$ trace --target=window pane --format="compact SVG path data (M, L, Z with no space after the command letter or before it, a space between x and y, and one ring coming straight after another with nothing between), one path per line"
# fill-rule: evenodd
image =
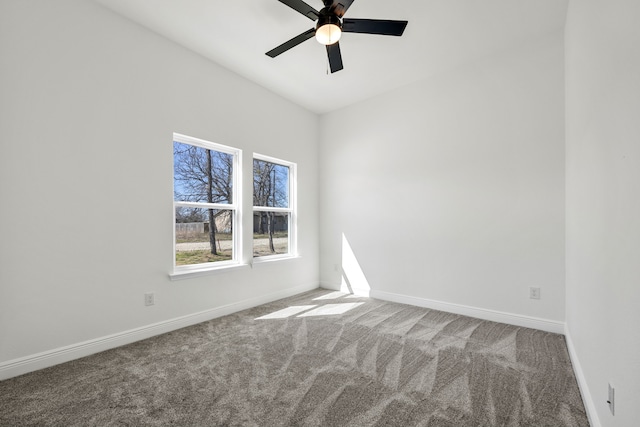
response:
M253 173L254 179L253 202L254 206L282 207L289 208L289 167L261 160L254 159L253 164Z
M230 260L233 258L233 240L232 236L233 230L233 211L185 207L176 207L175 241L176 257L176 266L206 263Z
M278 254L289 254L289 213L263 212L254 212L254 227L253 250L254 257L264 256Z
M221 152L174 141L174 200L179 201L232 204L233 164L233 155Z

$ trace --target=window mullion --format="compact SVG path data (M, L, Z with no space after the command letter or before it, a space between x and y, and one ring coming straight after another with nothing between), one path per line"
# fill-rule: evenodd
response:
M198 208L208 209L225 210L236 210L236 204L221 204L213 203L191 202L186 202L174 201L175 206L189 207Z
M292 213L292 208L273 207L257 206L253 206L253 210L257 212L271 212L288 213Z

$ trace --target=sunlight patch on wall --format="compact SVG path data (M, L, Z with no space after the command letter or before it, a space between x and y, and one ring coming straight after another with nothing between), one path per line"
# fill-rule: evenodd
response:
M340 289L341 292L352 293L355 295L364 296L368 297L371 289L369 284L351 247L346 237L343 232L342 237L342 277Z

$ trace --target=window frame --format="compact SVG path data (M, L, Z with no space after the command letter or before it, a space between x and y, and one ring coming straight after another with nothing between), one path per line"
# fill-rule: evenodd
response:
M251 255L253 264L257 264L274 261L295 258L299 256L297 242L297 164L293 162L253 152L252 160L252 186L252 225L251 229L252 243ZM288 191L288 207L255 206L253 203L253 160L264 161L289 168ZM288 230L288 253L259 256L257 257L253 255L253 216L255 212L266 212L289 213Z
M173 271L172 278L177 278L186 275L193 275L227 269L240 266L243 258L242 247L242 185L241 180L242 150L221 144L173 132L172 148L175 142L194 146L208 150L224 153L232 156L232 188L231 203L217 203L176 201L174 192L173 199L173 211L172 215L173 223ZM176 210L179 206L209 209L226 210L231 211L231 219L233 228L232 237L232 256L231 260L176 266ZM175 168L175 159L173 157L172 168ZM172 175L175 181L175 169L173 169Z

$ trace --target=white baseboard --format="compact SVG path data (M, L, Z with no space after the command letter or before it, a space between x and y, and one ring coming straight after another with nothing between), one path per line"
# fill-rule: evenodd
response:
M551 332L561 334L565 332L564 322L550 320L516 314L487 309L421 298L371 289L370 296L374 298L438 310L487 320Z
M565 327L565 337L567 344L567 346L574 372L575 373L579 388L589 421L590 427L601 427L601 425L595 406L594 402L587 384L586 379L576 352L568 327Z
M6 379L83 357L178 329L230 314L246 309L318 288L318 283L302 285L203 311L156 323L114 334L54 349L20 358L0 363L0 380Z

